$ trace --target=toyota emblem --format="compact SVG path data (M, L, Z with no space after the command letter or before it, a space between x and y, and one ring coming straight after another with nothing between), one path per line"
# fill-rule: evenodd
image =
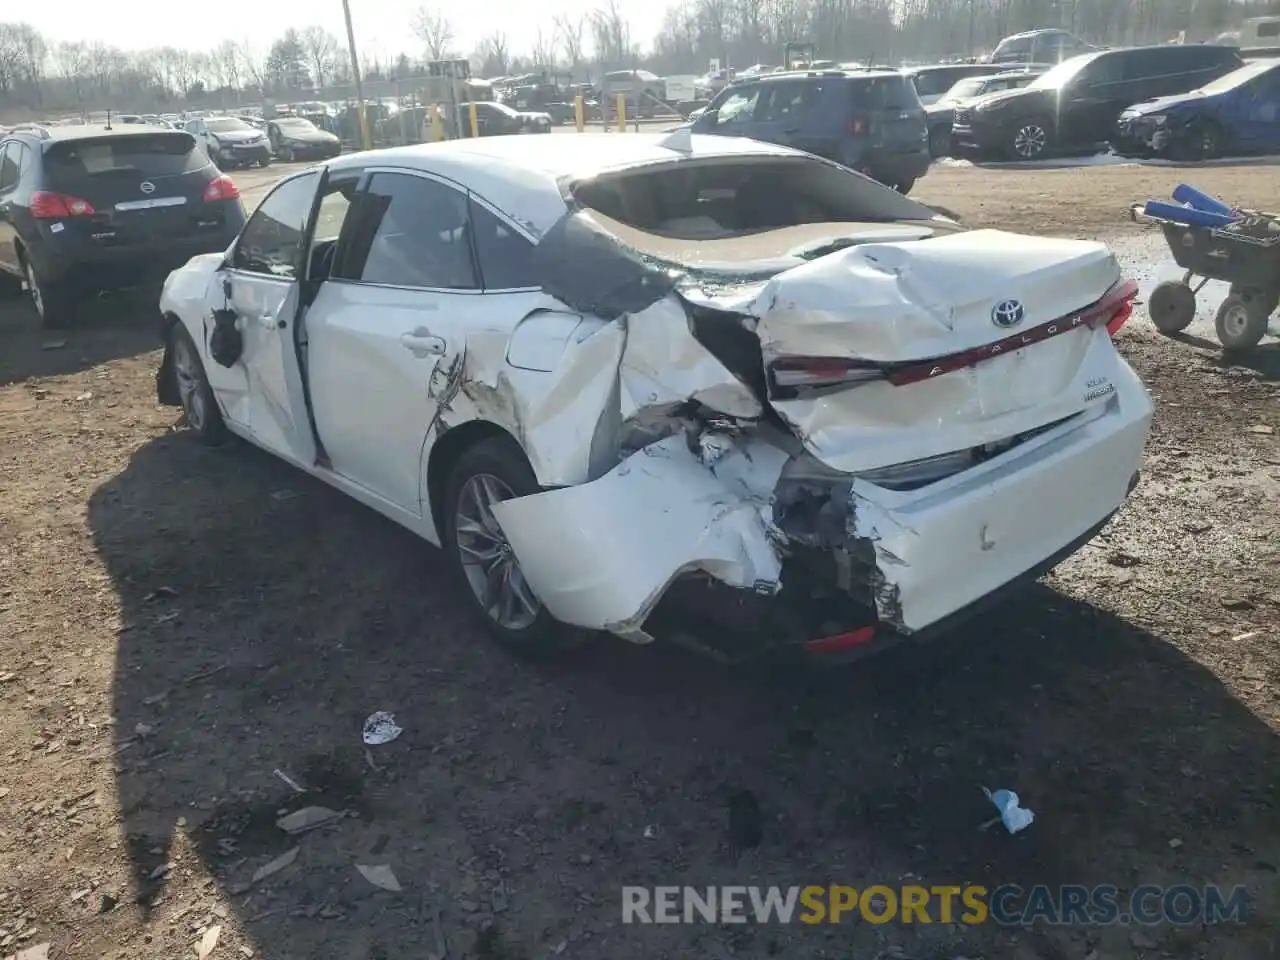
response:
M140 185L141 192L149 195L155 191L155 185L149 181L143 181Z
M1013 299L1006 299L996 304L991 311L991 318L994 325L1001 328L1011 328L1016 326L1024 320L1024 308L1020 301Z

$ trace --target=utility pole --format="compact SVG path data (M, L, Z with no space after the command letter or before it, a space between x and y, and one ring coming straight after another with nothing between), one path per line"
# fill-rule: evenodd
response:
M371 145L365 101L363 96L361 75L355 41L349 0L342 0L348 44L356 95L358 106L358 117L362 148L366 150L371 149Z

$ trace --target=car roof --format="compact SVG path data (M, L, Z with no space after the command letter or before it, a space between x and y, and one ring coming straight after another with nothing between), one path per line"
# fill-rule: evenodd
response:
M788 80L810 78L838 78L861 79L902 76L901 71L888 68L860 68L848 69L837 67L830 68L803 68L787 71L782 71L739 78L734 85L758 83L767 83Z
M390 148L344 155L327 163L331 172L380 166L415 169L441 176L475 192L535 235L542 235L564 215L566 205L560 187L563 180L589 178L597 174L688 158L704 159L742 157L804 157L802 151L743 138L690 134L690 152L681 152L661 143L668 134L628 133L587 133L562 135L471 138Z
M96 138L122 138L171 134L180 133L142 125L132 124L117 126L108 126L104 124L94 124L92 125L55 126L45 128L49 136L40 138L49 143Z

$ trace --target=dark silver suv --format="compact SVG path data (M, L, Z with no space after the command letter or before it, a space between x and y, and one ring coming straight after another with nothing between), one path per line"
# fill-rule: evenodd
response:
M744 137L794 147L843 164L907 193L928 169L930 161L925 113L911 79L896 70L823 71L777 73L738 82L721 91L691 125L695 133Z

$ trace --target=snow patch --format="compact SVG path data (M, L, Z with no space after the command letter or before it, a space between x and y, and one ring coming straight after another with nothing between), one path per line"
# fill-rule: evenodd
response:
M1144 159L1121 157L1110 152L1088 156L1053 158L1029 161L1008 161L974 162L966 159L946 157L937 159L933 162L940 167L958 168L1010 169L1063 170L1100 166L1145 166L1191 168L1237 165L1266 165L1280 163L1280 158L1273 156L1226 157L1205 161L1190 162L1156 158Z

